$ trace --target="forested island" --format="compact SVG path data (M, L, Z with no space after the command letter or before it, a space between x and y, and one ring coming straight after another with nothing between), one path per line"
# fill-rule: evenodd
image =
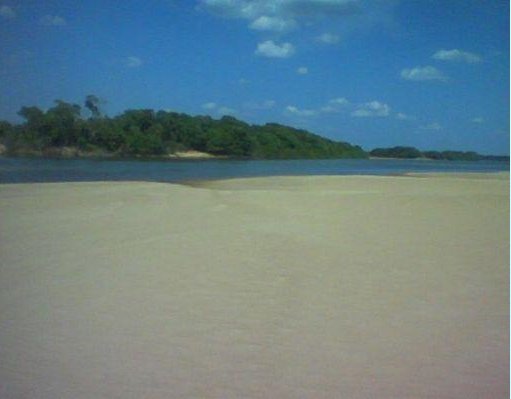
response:
M487 155L482 155L472 151L462 152L464 151L421 151L415 147L411 147L395 146L397 147L385 148L377 148L370 151L369 156L376 158L409 159L424 159L437 160L460 161L479 161L484 160L505 161L509 161L509 156Z
M0 140L6 155L105 156L120 156L165 157L179 152L194 151L220 157L264 159L316 158L368 158L367 154L361 147L342 142L330 140L306 131L274 123L262 125L251 125L230 116L225 116L218 120L205 116L192 116L177 112L155 111L150 109L128 110L112 119L102 114L98 106L99 100L94 96L88 96L85 101L85 111L79 105L57 100L54 106L46 111L34 106L21 108L19 115L25 119L23 124L13 125L5 121L0 122ZM82 115L83 111L89 113L88 118Z
M83 106L56 99L54 106L45 111L35 106L23 106L18 113L25 120L19 124L12 124L6 121L0 121L0 153L5 155L20 156L93 157L147 157L172 158L179 154L195 152L198 156L253 159L318 159L341 158L401 158L408 159L425 158L437 160L510 160L505 156L486 156L471 152L449 151L421 151L412 147L377 148L368 153L359 146L328 139L307 131L275 123L260 125L249 124L230 116L214 119L208 116L192 116L182 113L146 109L128 110L115 117L109 117L101 113L99 97L88 95Z

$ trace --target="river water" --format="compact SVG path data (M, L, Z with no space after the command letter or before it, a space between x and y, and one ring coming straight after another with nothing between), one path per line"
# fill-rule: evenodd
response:
M264 176L293 175L390 175L407 173L448 172L488 172L509 171L509 162L495 161L482 161L472 162L450 161L398 160L348 160L344 159L326 160L214 160L190 161L98 160L70 159L15 158L0 157L0 183L57 182L76 181L147 181L172 182Z

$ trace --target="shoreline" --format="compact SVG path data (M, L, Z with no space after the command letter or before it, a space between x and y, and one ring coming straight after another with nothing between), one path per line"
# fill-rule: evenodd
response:
M149 183L179 185L194 187L199 187L206 186L210 183L239 180L282 179L298 179L302 178L306 179L323 178L331 179L342 178L432 178L482 179L503 180L510 181L510 172L504 171L487 171L483 172L477 171L465 171L463 172L412 172L381 174L340 174L336 175L326 174L320 174L314 175L310 174L296 175L268 175L241 177L211 178L169 181L147 180L72 180L52 181L12 182L0 182L0 186L7 185L55 184L65 184L110 183L118 184L121 183L129 184L134 183Z
M36 388L40 399L71 396L77 399L121 397L168 398L170 392L176 397L315 398L454 398L508 397L509 393L509 175L493 178L486 175L471 179L448 176L294 176L214 180L200 186L146 182L107 182L0 184L0 284L2 361L0 368L1 394L10 398L31 396Z
M360 157L356 158L350 157L337 158L333 157L317 158L261 158L239 157L224 155L217 155L195 151L188 151L165 154L166 155L124 155L113 153L88 153L84 152L80 154L74 151L67 154L48 153L34 152L30 151L24 153L16 154L4 152L0 154L0 158L17 159L51 159L74 160L113 160L117 161L121 160L128 161L196 161L210 160L245 161L299 161L350 160L385 161L401 161L406 162L413 161L444 162L453 163L462 162L466 163L489 162L497 162L510 163L509 159L497 159L457 160L426 158L425 157L413 158L377 157Z

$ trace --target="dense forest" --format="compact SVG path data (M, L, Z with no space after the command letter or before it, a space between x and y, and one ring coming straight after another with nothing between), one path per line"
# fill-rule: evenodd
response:
M0 120L0 141L7 155L41 155L104 156L108 155L123 156L166 156L173 153L194 150L218 156L261 159L270 158L367 158L367 154L362 148L342 142L333 141L305 131L273 123L262 125L250 125L230 116L225 116L218 120L205 116L191 116L187 114L146 109L128 110L113 118L103 115L100 109L100 101L96 96L90 95L85 100L83 109L80 105L57 100L54 106L46 111L34 106L22 107L19 114L25 121L17 126Z
M93 95L88 95L83 106L59 100L46 112L35 106L23 107L18 113L24 120L22 124L13 125L6 121L0 121L0 153L9 155L56 156L168 157L180 152L195 151L219 157L261 159L316 159L339 158L365 158L369 157L410 159L425 158L436 160L509 160L508 156L486 156L472 152L450 151L421 151L413 147L376 148L367 154L361 147L342 142L336 142L306 131L274 123L262 125L250 125L231 116L225 116L218 120L207 116L192 116L182 113L159 111L148 109L129 110L111 119L100 110L101 100Z
M369 153L371 157L385 158L414 159L422 158L436 160L461 161L475 161L486 160L509 161L509 156L482 155L471 151L466 152L460 151L421 151L414 147L410 147L396 146L398 147L384 148L376 148Z

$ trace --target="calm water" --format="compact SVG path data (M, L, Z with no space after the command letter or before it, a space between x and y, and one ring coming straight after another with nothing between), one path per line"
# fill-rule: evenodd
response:
M388 175L412 172L486 172L509 171L509 162L482 161L474 162L406 160L267 160L262 161L248 160L170 161L108 160L10 158L0 157L0 183L43 182L88 181L152 181L175 182L191 180L199 180L263 176L290 175Z

